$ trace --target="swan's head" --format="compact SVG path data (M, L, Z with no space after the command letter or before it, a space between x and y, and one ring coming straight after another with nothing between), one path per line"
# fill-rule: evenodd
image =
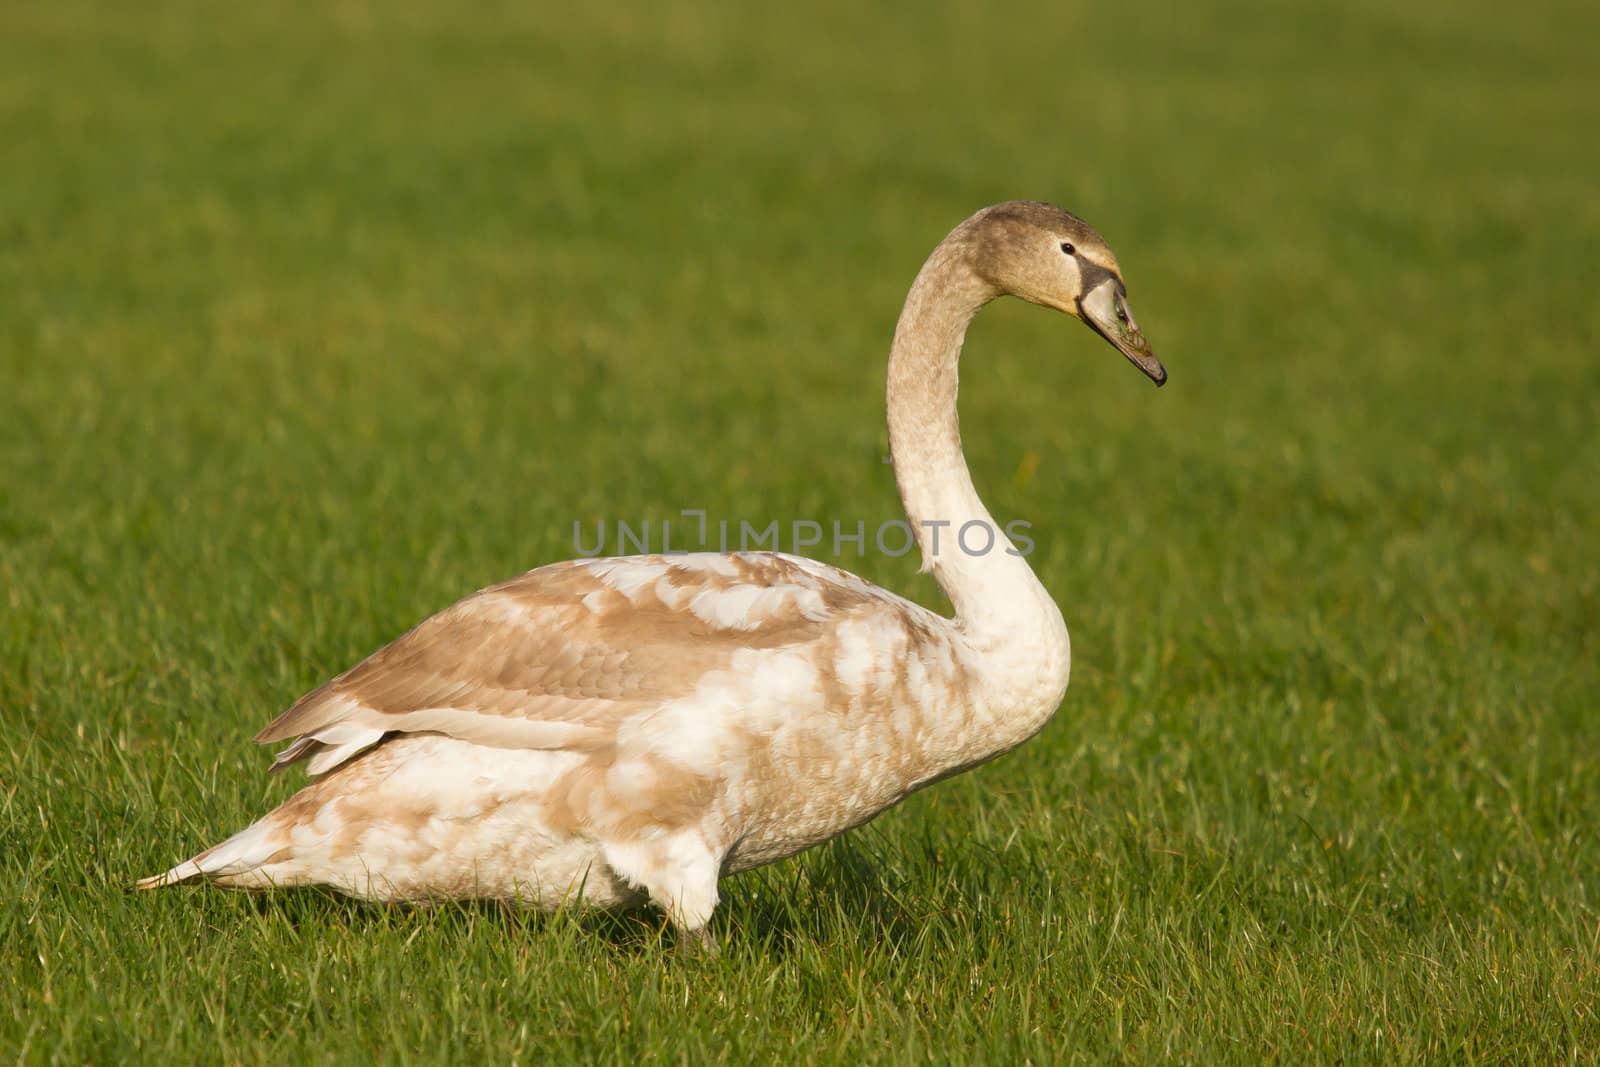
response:
M1012 295L1078 317L1160 386L1166 381L1166 371L1149 346L1131 312L1117 259L1101 237L1084 221L1052 205L1028 201L1012 201L981 211L966 223L975 272L1001 295Z

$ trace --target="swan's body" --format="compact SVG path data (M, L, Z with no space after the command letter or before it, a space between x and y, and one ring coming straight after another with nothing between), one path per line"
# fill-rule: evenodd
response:
M1062 700L1071 663L1067 632L1056 604L985 512L965 468L956 421L956 365L968 321L992 298L1008 292L1082 316L1157 380L1166 377L1130 320L1114 258L1086 224L1048 205L1010 202L974 215L936 248L911 290L895 338L889 373L890 440L903 502L925 558L957 610L950 620L831 566L775 553L615 558L553 564L479 592L447 609L304 698L259 735L261 743L294 739L274 767L305 759L318 779L248 829L141 885L147 888L197 878L242 888L319 884L382 901L489 896L549 908L571 901L610 906L651 898L685 934L702 937L722 876L792 855L867 820L920 787L1005 752L1039 731Z

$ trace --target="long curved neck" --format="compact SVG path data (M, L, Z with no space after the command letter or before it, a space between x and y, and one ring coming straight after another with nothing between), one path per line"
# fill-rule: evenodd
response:
M998 649L1022 641L1024 645L1066 645L1066 633L1060 612L1004 530L991 517L974 488L962 450L958 420L958 364L967 328L978 311L999 294L970 268L966 246L957 231L935 250L914 282L899 320L889 361L887 399L889 439L896 478L904 508L923 555L923 570L932 572L954 605L957 623L979 648Z

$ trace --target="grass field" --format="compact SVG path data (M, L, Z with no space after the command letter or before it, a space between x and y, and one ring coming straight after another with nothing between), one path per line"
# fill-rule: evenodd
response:
M24 1061L840 1062L1569 1062L1600 1055L1600 357L1600 89L1593 4L1392 3L961 6L823 4L757 18L716 4L462 12L445 3L153 7L22 1L0 10L0 1053ZM1136 312L1173 377L1160 393L1083 328L1034 307L994 306L969 338L962 411L971 466L996 515L1033 522L1036 566L1074 631L1074 680L1056 721L1015 755L928 791L832 846L725 884L716 961L679 958L655 917L507 916L492 908L380 909L310 892L255 898L199 888L133 895L126 886L242 826L299 784L271 779L249 736L297 696L468 590L571 554L574 519L896 517L881 411L885 349L906 287L932 244L977 206L1014 196L1054 199L1097 225L1120 255ZM834 560L934 606L941 596L911 558Z

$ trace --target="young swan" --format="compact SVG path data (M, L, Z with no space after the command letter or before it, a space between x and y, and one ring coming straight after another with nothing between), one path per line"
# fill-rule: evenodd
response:
M1060 610L978 500L962 454L957 421L957 365L967 324L984 304L1007 293L1079 317L1159 385L1167 376L1132 318L1116 258L1087 223L1047 203L1009 202L978 211L934 249L911 289L896 331L888 371L888 424L897 483L925 564L948 594L956 614L948 619L832 566L781 553L751 552L574 560L542 567L466 597L303 698L257 736L258 743L288 742L272 769L304 760L314 781L256 823L138 887L151 888L197 879L243 889L322 884L364 899L418 901L485 896L550 909L573 901L614 908L648 899L664 910L686 944L706 945L720 877L790 856L867 821L921 787L1000 755L1037 733L1056 710L1069 680L1070 647Z

